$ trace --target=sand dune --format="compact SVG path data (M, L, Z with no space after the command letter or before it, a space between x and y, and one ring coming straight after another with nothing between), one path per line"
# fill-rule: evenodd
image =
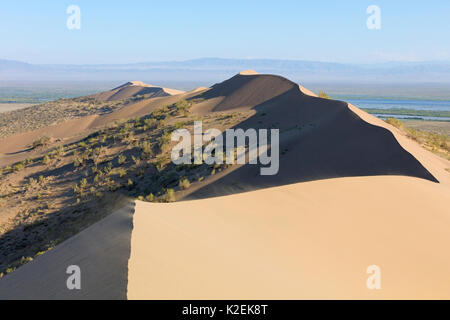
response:
M0 299L126 299L127 286L128 260L130 253L130 240L132 228L132 215L135 203L131 203L126 207L117 211L68 240L47 253L37 258L33 261L25 265L0 281ZM81 270L81 290L68 290L66 283L69 276L66 271L69 265L78 265Z
M57 140L61 140L67 143L72 140L81 139L91 133L93 130L101 128L117 120L127 119L148 114L154 110L163 106L172 104L181 99L187 99L195 95L204 90L204 88L200 88L182 94L174 95L168 95L160 97L151 97L128 105L118 110L108 114L102 115L91 115L82 117L28 132L23 133L10 136L0 140L0 166L7 165L24 159L28 156L26 152L31 144L40 137L47 136L51 137Z
M421 179L406 177L381 176L334 179L302 183L212 199L165 204L137 202L131 244L131 254L129 262L128 299L373 299L434 299L450 298L450 256L446 254L450 239L450 218L445 206L450 200L450 193L447 187ZM370 290L366 288L367 268L370 264L381 267L381 290Z
M202 88L174 96L155 97L134 103L108 115L73 120L70 125L49 128L63 138L97 128L117 119L141 116L181 98L196 101L191 112L202 115L241 110L252 110L254 114L236 127L243 128L280 128L280 172L274 176L260 176L258 165L235 166L207 179L183 194L183 201L174 203L146 203L137 201L131 232L130 207L115 213L0 281L0 298L83 298L104 297L137 299L408 299L435 299L450 298L450 256L446 253L450 240L449 227L450 175L445 169L450 167L450 163L427 151L401 134L397 129L345 102L319 98L312 92L287 79L272 75L260 75L252 70L248 70L210 88ZM64 269L69 264L82 264L87 273L85 290L75 294L66 292ZM140 82L130 82L98 98L107 100L119 96L135 95L139 90L155 88ZM370 290L366 287L367 269L371 264L381 267L381 290ZM27 133L0 147L0 151L18 149L12 146L32 138L34 133Z
M414 155L416 151L426 157L440 162L439 158L411 141L402 143L414 146L407 150L398 142L408 139L396 137L397 131L389 125L381 125L383 121L354 109L349 108L348 104L344 102L319 98L285 78L271 75L238 75L215 86L198 96L207 99L198 105L208 106L209 110L233 110L237 108L245 108L254 110L256 114L235 127L242 128L278 128L280 132L280 170L276 176L259 176L259 166L249 165L231 169L221 177L205 182L204 188L192 189L188 199L198 199L300 182L341 177L384 175L400 175L416 177L438 182L437 176L446 180L448 173L443 169L436 171L424 166L424 161L418 161Z
M150 98L167 96L180 94L185 92L180 90L154 86L146 84L141 81L132 81L124 84L110 91L105 92L94 95L95 98L101 101L113 101L125 99L140 95L146 95Z

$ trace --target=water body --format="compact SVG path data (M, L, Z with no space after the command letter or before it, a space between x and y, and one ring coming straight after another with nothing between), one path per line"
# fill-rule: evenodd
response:
M346 99L344 100L360 108L388 109L395 108L400 108L414 110L422 110L445 111L450 111L450 100L410 100L370 99Z
M414 120L414 119L418 120L437 121L446 121L450 122L450 117L444 117L424 116L419 116L413 115L415 116L407 115L385 114L381 114L373 113L371 114L379 118L384 119L388 118L407 119Z

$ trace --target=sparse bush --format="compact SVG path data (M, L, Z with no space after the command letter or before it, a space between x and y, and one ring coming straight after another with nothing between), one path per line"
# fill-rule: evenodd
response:
M179 187L182 189L188 189L190 187L190 183L188 179L186 178L182 178L179 182Z
M147 141L142 141L141 146L142 153L147 157L151 155L152 153L151 143Z
M175 200L175 193L173 189L167 189L165 195L164 193L164 198L163 196L164 201L169 202L174 202Z
M318 96L321 98L330 99L330 96L324 92L322 91L320 91Z
M118 164L121 165L125 163L127 159L126 156L122 155L119 155L118 158Z
M83 158L79 156L75 156L73 162L74 167L79 167L83 165L84 163L84 162Z
M122 178L127 174L127 171L125 169L121 168L122 169L118 169L117 174L118 172L119 177Z
M175 110L175 115L181 115L187 116L189 113L189 108L191 107L192 103L185 100L186 99L181 99L183 100L180 100L174 104Z
M17 172L23 170L25 168L25 164L22 162L18 162L20 163L16 163L13 167L13 171Z
M165 130L163 134L159 139L159 146L160 150L164 151L170 144L171 142L171 133L168 129L166 132Z
M31 148L34 149L42 147L44 147L50 144L51 139L49 137L45 136L44 136L33 142Z
M50 157L47 155L45 155L42 159L42 164L47 165L50 163Z
M151 193L145 197L145 200L149 202L154 202L155 200L155 199L154 195Z

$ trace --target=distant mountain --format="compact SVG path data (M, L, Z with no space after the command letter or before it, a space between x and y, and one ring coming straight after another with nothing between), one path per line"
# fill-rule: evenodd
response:
M17 61L5 60L0 60L0 80L7 81L36 80L57 81L61 80L124 81L131 79L141 79L145 81L179 81L216 82L224 78L229 77L244 69L253 69L261 73L279 74L300 82L340 82L371 83L450 83L450 62L429 61L421 62L396 62L372 64L351 64L295 60L259 59L238 59L202 58L182 61L144 62L145 63L123 64L67 65L35 65Z

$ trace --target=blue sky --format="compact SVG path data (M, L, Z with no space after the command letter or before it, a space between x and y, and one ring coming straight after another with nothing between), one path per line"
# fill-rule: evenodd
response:
M0 11L0 58L24 61L34 63L63 63L80 64L103 63L127 63L151 61L182 60L203 57L244 58L271 58L364 63L395 61L450 60L450 0L418 1L390 0L302 1L298 0L286 1L245 0L209 1L198 0L182 1L146 1L56 0L3 1ZM73 3L81 8L81 30L68 30L66 26L67 15L66 10ZM381 8L381 30L369 30L366 26L367 15L366 8L373 4Z

